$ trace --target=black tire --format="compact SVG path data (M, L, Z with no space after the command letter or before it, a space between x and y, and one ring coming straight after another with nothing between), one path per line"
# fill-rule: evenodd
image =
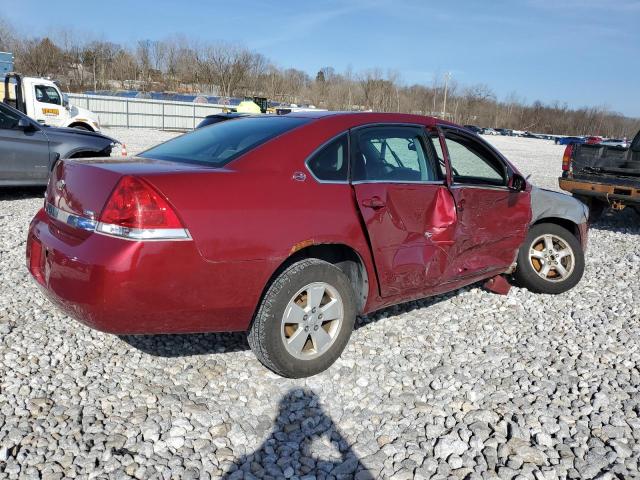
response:
M536 293L557 294L563 293L574 287L580 280L584 272L584 253L581 245L575 235L559 225L548 223L541 223L532 227L519 251L517 259L517 267L514 273L514 279L518 285ZM546 234L553 235L561 240L573 250L573 268L566 278L554 280L542 278L534 266L529 253L533 246L538 244L537 239ZM554 275L558 274L554 270Z
M93 131L93 130L86 126L78 124L79 125L74 125L72 128L85 131Z
M332 365L340 355L348 342L355 323L356 309L353 290L347 276L337 267L330 263L317 259L306 259L297 262L285 269L269 286L262 300L248 334L248 343L259 361L269 369L282 376L292 378L308 377L324 371ZM343 307L343 317L339 329L327 350L319 356L311 359L300 359L290 354L285 345L282 335L282 319L288 304L300 290L315 282L323 282L336 290L341 298Z

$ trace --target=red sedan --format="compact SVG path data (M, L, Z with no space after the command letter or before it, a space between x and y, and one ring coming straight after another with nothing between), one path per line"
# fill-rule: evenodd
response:
M536 292L561 293L576 285L583 273L587 226L587 207L568 196L533 188L501 154L480 138L455 125L427 117L399 114L317 112L279 116L248 116L205 127L155 147L136 157L58 161L51 175L44 205L30 225L27 247L27 266L47 297L73 317L95 329L116 334L247 331L251 348L267 367L290 378L311 375L328 368L341 353L349 339L356 315L410 300L450 291L484 279L493 290L507 290L506 277Z

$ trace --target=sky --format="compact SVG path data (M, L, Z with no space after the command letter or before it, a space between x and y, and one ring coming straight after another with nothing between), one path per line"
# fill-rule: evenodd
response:
M54 34L59 27L72 27L79 35L126 44L141 39L161 39L174 35L182 35L200 41L221 41L239 44L264 55L279 66L303 69L313 76L322 67L330 66L340 73L350 67L354 72L375 68L399 73L403 84L428 84L448 71L460 86L486 83L501 100L514 93L522 100L567 103L570 107L603 106L629 116L640 117L640 27L640 0L467 0L445 1L413 0L281 0L277 1L241 0L230 1L208 0L148 0L97 2L65 0L43 9L41 0L0 0L0 14L22 33L34 36Z

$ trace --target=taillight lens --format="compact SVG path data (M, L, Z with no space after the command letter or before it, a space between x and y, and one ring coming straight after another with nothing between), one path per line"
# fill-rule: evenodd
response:
M126 176L121 179L108 200L100 216L97 230L100 232L132 239L180 239L189 238L189 235L173 208L163 196L149 184L142 180L135 177Z
M562 166L562 170L565 171L570 171L571 162L571 158L573 154L574 145L572 144L566 146L563 156Z

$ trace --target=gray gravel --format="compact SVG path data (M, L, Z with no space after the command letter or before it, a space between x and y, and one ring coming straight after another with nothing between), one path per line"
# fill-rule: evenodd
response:
M638 475L640 452L640 350L640 264L639 219L631 212L607 217L592 229L585 276L578 288L559 296L536 295L516 288L503 297L472 287L447 295L394 307L361 319L344 354L329 371L307 380L286 380L269 373L254 358L241 334L117 338L90 330L64 316L43 299L24 267L25 236L30 219L42 203L40 190L8 190L0 195L0 478L228 478L357 479L381 478L410 479L443 478L475 479L630 478ZM544 141L497 137L490 139L540 185L554 188L563 148ZM138 148L164 134L138 130L115 132L122 140L138 139Z

